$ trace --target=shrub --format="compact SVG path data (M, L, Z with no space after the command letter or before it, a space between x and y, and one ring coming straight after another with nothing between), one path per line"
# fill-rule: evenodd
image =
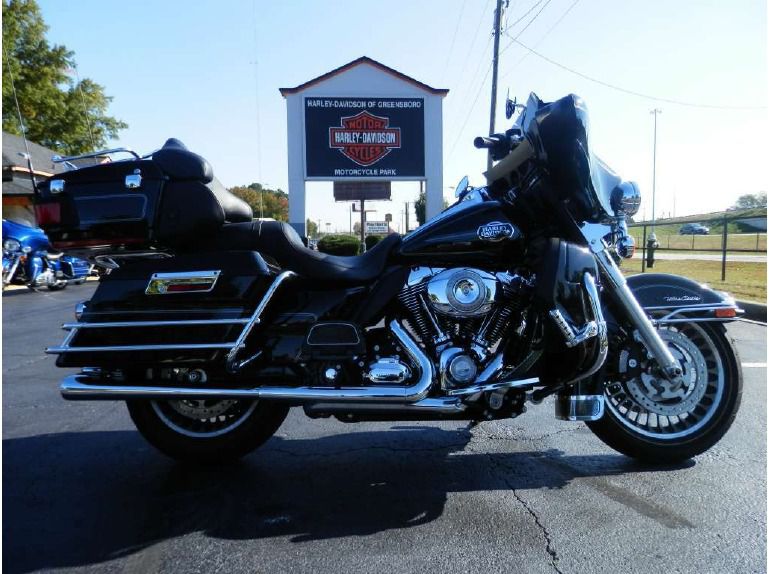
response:
M369 250L382 240L386 236L380 235L369 235L365 237L365 241L366 249Z
M318 250L328 254L346 256L353 256L359 254L359 239L355 237L347 235L325 235L318 241Z

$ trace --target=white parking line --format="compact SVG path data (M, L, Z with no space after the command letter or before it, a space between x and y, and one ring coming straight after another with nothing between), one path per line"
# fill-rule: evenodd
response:
M746 363L742 363L742 367L747 368L767 368L767 363L765 362L744 362Z

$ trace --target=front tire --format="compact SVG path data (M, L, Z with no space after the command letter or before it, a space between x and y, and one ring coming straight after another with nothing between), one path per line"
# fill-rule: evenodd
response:
M669 388L666 383L645 370L649 364L644 349L634 351L633 345L621 351L619 357L608 359L618 361L621 373L625 369L626 375L605 383L605 414L600 420L587 423L592 432L608 446L628 456L649 462L665 464L682 461L702 453L718 442L731 426L739 408L743 384L739 358L733 343L721 323L679 323L660 329L660 334L683 367L685 383L678 389Z
M163 401L140 400L127 402L128 411L138 430L149 443L169 457L189 463L206 464L237 460L262 445L276 432L288 414L289 407L275 402L235 400L185 400Z

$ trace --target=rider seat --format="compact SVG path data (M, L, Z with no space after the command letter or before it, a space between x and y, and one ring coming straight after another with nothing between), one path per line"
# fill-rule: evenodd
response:
M385 268L390 255L401 240L400 234L390 234L371 249L359 256L338 256L326 254L307 248L295 230L287 223L275 221L255 221L248 223L238 223L223 225L214 241L216 249L257 251L272 258L284 269L291 270L309 280L327 283L362 284L371 282L379 276Z

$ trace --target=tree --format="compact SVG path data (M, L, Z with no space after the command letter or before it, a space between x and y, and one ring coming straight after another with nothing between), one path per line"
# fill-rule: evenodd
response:
M105 95L103 87L88 78L76 82L68 75L76 66L73 53L64 46L50 45L44 37L47 29L35 0L4 0L2 8L3 31L2 110L2 130L22 136L13 90L14 86L28 139L64 154L76 154L104 147L108 141L115 138L120 130L127 128L127 124L106 114L111 97Z
M255 217L261 217L274 219L278 221L288 221L288 194L279 189L274 190L265 188L260 183L253 183L247 186L237 186L229 189L231 192L245 201L251 206Z
M739 197L733 207L735 209L746 209L767 207L767 192L761 192L754 194L745 194Z
M417 221L419 225L423 225L425 223L426 215L426 195L425 191L421 191L419 194L417 199L414 203L414 208Z
M424 225L426 218L426 193L424 190L419 193L417 200L416 199L414 203L415 214L419 225ZM448 203L446 199L442 199L442 204L444 209L448 207Z
M317 223L308 218L306 221L306 229L308 237L314 237L318 235L318 227Z

